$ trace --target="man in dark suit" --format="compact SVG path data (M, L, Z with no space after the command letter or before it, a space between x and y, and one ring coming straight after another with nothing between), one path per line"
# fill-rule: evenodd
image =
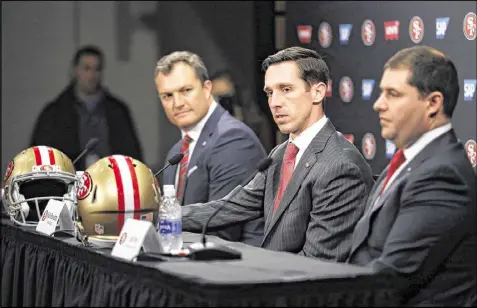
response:
M100 158L113 154L121 154L130 156L142 161L143 157L141 146L128 106L109 92L101 83L102 74L104 67L104 56L101 50L94 46L85 46L78 50L73 59L73 77L70 83L54 101L46 105L37 119L31 138L30 146L44 145L53 147L63 152L73 160L81 153L90 139L99 138L97 145L76 164L77 170L83 170Z
M416 46L399 51L385 64L380 86L382 93L374 105L374 110L379 113L382 137L392 141L398 149L389 165L379 177L369 197L365 214L358 223L353 235L353 243L349 263L371 266L376 272L386 271L410 280L411 284L403 292L407 305L468 306L477 303L476 278L476 178L463 146L457 139L451 123L451 118L458 100L459 86L456 68L449 58L435 49L425 46Z
M267 170L258 173L247 185L236 187L230 194L218 201L186 206L183 210L183 229L189 231L198 232L210 215L225 202L226 204L210 222L210 229L218 229L260 217L265 217L265 233L260 245L268 249L298 253L302 255L344 262L348 256L351 246L350 237L357 222L363 213L366 199L373 184L371 169L357 149L340 134L325 115L322 103L325 97L329 75L328 67L319 54L312 50L296 47L283 50L267 58L262 65L265 72L265 90L274 119L282 133L289 134L289 140L275 147L269 155L274 161Z
M163 57L157 64L155 81L160 98L169 120L180 129L183 139L176 143L168 153L167 159L179 152L186 153L180 164L166 169L163 176L163 184L173 184L176 188L177 196L182 204L205 202L217 200L225 196L234 188L245 180L255 168L258 162L266 157L266 153L253 131L242 122L236 119L213 99L212 90L212 83L209 79L206 67L201 59L195 54L188 52L175 52ZM242 225L234 226L215 234L227 240L244 242L251 245L259 245L263 234L263 219L258 219Z

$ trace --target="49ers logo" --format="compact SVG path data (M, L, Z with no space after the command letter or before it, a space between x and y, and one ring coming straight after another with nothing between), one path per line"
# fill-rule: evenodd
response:
M86 172L85 171L82 175L78 188L77 193L77 199L81 200L87 197L91 191L92 187L92 180L90 175Z
M11 161L8 166L6 172L5 176L4 177L4 182L6 182L12 173L12 172L14 168L14 163L15 162Z
M477 145L475 141L471 139L465 143L465 148L467 156L473 167L475 167L477 164Z
M43 165L38 168L42 171L53 171L54 169L55 168L51 165Z

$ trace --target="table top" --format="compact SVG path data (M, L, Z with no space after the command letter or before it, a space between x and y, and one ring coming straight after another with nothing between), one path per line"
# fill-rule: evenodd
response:
M344 263L334 263L297 255L292 253L275 251L260 248L237 242L230 242L208 234L207 241L215 244L227 246L242 253L242 260L197 261L186 258L170 258L166 261L136 261L135 263L144 266L158 269L163 272L189 278L199 282L217 284L269 283L315 280L344 279L349 279L361 276L368 276L373 275L371 269ZM200 242L201 235L184 231L183 235L184 247L188 247L192 243ZM54 240L59 240L70 246L85 248L74 237L50 237ZM93 246L86 249L112 258L110 248L98 248ZM38 233L34 230L21 228L27 232L37 234L42 237L47 237ZM13 225L9 220L2 219L2 224ZM128 262L119 259L117 261Z

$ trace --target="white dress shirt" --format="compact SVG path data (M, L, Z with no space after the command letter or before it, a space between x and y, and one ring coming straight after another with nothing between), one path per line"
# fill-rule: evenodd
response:
M289 138L289 142L295 143L293 144L298 147L299 150L296 157L294 169L297 166L303 154L313 139L321 130L327 122L327 117L324 115L321 119L316 122L306 129L292 140Z
M214 99L209 107L209 109L206 115L192 128L188 131L181 130L181 134L182 138L183 139L186 134L190 137L192 138L192 140L189 144L189 154L188 159L189 159L188 163L189 163L193 153L195 146L206 123L216 108L217 107L217 103ZM175 184L176 190L178 184L180 167L178 166L176 171Z

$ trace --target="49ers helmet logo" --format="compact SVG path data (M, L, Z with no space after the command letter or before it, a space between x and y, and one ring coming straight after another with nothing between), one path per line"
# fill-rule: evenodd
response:
M84 172L82 175L78 188L77 193L77 199L81 200L87 197L91 191L92 187L92 181L91 177L88 172Z

